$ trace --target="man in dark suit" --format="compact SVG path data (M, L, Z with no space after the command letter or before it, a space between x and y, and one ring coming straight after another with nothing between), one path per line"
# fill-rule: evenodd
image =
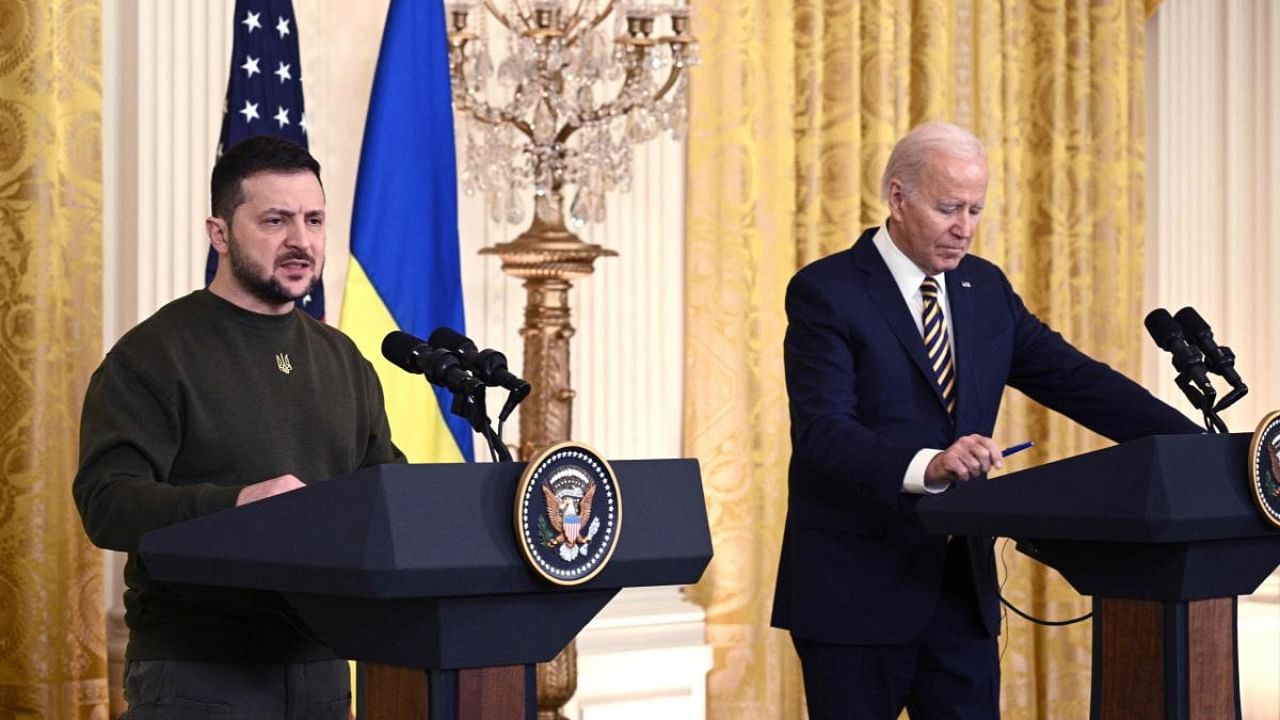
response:
M797 273L787 289L784 357L792 427L788 510L773 611L772 625L790 630L800 656L811 718L894 719L905 706L914 720L999 717L998 594L991 538L929 536L914 513L917 499L1003 466L1000 446L990 439L1006 384L1116 442L1151 434L1200 432L1190 420L1114 370L1084 355L1028 312L998 267L967 254L985 201L989 172L981 143L965 129L944 123L929 123L912 130L893 149L881 187L891 214L884 227L867 229L852 248L812 263Z

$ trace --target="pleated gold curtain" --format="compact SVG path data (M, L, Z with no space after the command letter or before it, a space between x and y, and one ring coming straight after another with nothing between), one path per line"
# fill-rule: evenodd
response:
M102 553L88 545L69 494L77 462L78 420L85 384L100 354L101 197L100 140L101 105L99 0L3 0L0 4L0 717L104 720L107 716L106 661Z
M688 163L686 375L715 381L687 383L685 452L702 460L716 555L703 581L690 592L706 609L715 663L708 680L709 718L801 718L802 686L788 635L767 627L787 493L788 419L781 358L784 286L799 266L850 245L864 227L881 223L887 212L878 199L879 177L894 140L923 120L944 119L968 126L986 143L992 183L974 251L1002 266L1031 309L1087 352L1132 376L1138 372L1144 227L1143 29L1148 4L1141 0L721 0L696 4L703 65L693 73ZM1088 716L1091 625L1040 629L1014 616L1001 637L1004 715L1008 720ZM1037 448L1011 463L1021 468L1096 448L1107 442L1010 392L1002 410L996 441L1036 440ZM1008 548L1001 549L1007 598L1035 615L1058 619L1085 613L1089 605L1056 575Z

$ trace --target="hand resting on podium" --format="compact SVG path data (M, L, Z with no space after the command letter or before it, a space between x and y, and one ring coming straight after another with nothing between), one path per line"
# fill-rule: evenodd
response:
M292 474L286 474L270 479L248 485L241 489L236 500L236 507L305 487L304 483Z

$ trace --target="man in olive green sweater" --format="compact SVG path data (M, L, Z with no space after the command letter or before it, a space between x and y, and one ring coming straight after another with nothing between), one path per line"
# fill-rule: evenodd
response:
M137 551L141 536L150 530L292 490L367 466L405 460L391 441L380 385L374 371L349 338L294 307L321 277L325 244L325 198L316 161L303 148L278 138L256 137L226 150L212 172L212 212L205 229L220 261L211 285L170 303L123 336L90 380L81 425L81 465L72 490L89 538L101 547L128 552L125 600L129 640L125 684L130 718L203 717L236 718L347 718L350 698L347 665L322 646L299 633L284 617L269 592L162 583L151 578Z

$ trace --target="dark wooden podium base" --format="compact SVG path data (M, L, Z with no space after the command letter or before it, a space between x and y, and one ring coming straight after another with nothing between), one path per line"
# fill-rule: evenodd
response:
M1099 598L1094 601L1094 638L1091 713L1092 720L1237 720L1241 717L1237 660L1237 603L1235 597L1181 602L1144 601Z
M518 719L533 720L536 714L536 676L533 665L496 667L456 670L425 670L360 662L358 666L357 717L361 720L505 720Z

